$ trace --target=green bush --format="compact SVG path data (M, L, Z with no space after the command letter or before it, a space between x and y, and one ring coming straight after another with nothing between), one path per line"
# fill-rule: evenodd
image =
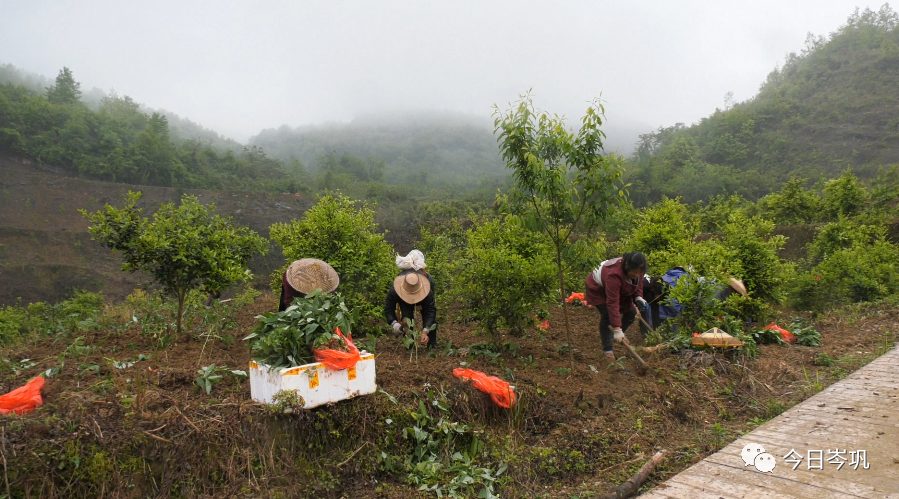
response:
M395 253L378 230L373 209L364 205L357 208L355 202L340 194L327 193L311 208L305 213L302 220L275 224L270 227L271 240L281 246L287 261L280 272L284 271L291 261L303 258L317 258L329 263L338 273L340 280L339 290L346 299L348 306L358 312L360 318L375 322L382 316L384 298L396 274Z
M699 230L709 233L719 231L725 224L728 220L731 214L738 212L745 213L753 204L739 195L727 195L721 194L710 198L704 206L702 202L696 203L697 207L695 210L697 217Z
M724 314L723 303L715 298L716 292L722 288L719 280L703 276L694 272L685 274L677 281L677 285L670 290L669 297L684 306L680 314L666 321L672 329L677 326L685 333L690 335L694 332L703 332L717 325L719 317Z
M20 307L8 306L0 309L0 344L5 345L11 344L27 333L27 327L26 323L28 316L26 309Z
M642 252L648 256L654 253L664 251L678 251L692 242L696 234L696 229L689 216L686 205L681 203L680 198L672 199L665 197L658 203L647 207L637 215L635 226L628 239L628 247Z
M826 183L824 188L823 209L824 213L832 220L842 216L852 216L861 213L865 207L870 197L864 185L852 173L852 169L848 168L841 176Z
M838 251L858 246L866 246L880 240L885 240L887 233L887 229L880 221L851 219L841 215L836 221L827 224L819 229L814 239L808 246L808 259L814 263L819 263L828 256Z
M185 300L191 289L199 289L206 293L219 292L234 283L252 279L252 274L247 266L250 259L258 253L265 254L268 249L266 240L248 228L234 225L231 218L214 215L215 205L202 205L195 196L183 195L177 208L174 203L163 203L150 219L142 216L143 209L137 206L142 192L129 192L125 197L126 205L120 209L108 205L95 213L79 210L91 223L89 230L93 239L122 254L123 259L122 270L133 272L140 270L147 272L161 287L163 291L177 300L178 308L176 319L177 330L181 334Z
M809 246L809 260L813 265L808 272L802 273L794 280L790 294L790 304L796 309L819 310L845 303L872 301L885 298L899 291L899 248L886 240L886 230L879 222L870 220L866 223L840 216L837 221L824 226Z
M567 292L584 292L586 275L592 272L602 261L620 255L622 252L616 252L615 245L608 242L600 232L592 235L580 235L564 250L563 257L566 287Z
M468 244L462 255L454 266L455 281L453 295L460 301L471 316L480 321L485 331L491 334L494 343L500 344L498 328L504 326L513 334L520 335L528 324L532 324L536 308L550 299L557 283L551 245L544 235L525 230L512 215L505 218L483 221L466 232Z
M774 223L758 216L750 218L740 213L733 213L723 228L721 240L736 261L730 264L730 275L742 280L751 296L762 301L770 303L780 303L785 297L784 281L792 274L792 265L780 259L776 253L785 245L786 237L772 234L775 227Z
M467 237L462 221L455 219L441 222L430 222L420 227L420 241L419 248L425 256L428 272L439 286L436 286L435 297L439 311L452 300L451 292L454 288L455 279L454 266L457 259L461 257L467 246Z
M794 285L792 296L793 306L801 309L822 310L829 307L850 302L864 302L882 299L899 291L899 248L883 239L871 245L860 245L834 252L807 273L801 276Z
M27 337L35 335L53 336L59 334L91 330L101 327L101 313L105 306L103 294L76 290L73 297L56 304L49 304L45 302L37 302L22 306L8 306L0 309L0 344L10 344Z
M797 344L807 346L818 347L821 343L821 335L813 326L809 324L803 319L799 317L793 317L787 329L797 338Z
M803 185L807 182L807 179L792 177L778 192L769 194L759 200L756 205L759 213L763 216L781 225L789 225L813 222L821 218L822 200L815 191L805 189Z

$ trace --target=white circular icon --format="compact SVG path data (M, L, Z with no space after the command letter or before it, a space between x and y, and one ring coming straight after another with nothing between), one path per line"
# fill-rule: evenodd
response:
M757 455L754 462L756 469L761 472L765 473L770 472L775 468L776 464L774 456L768 453L762 453Z
M761 445L754 443L749 443L742 449L741 456L746 466L753 465L756 457L760 454L765 452L765 449Z

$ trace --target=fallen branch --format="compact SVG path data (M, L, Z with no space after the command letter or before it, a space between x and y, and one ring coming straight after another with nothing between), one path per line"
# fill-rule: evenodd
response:
M344 461L336 465L337 468L339 468L346 464L348 462L365 447L365 446L370 442L366 441Z
M656 453L638 472L625 482L615 488L602 499L623 499L631 496L638 490L640 486L664 458L667 451L663 450Z
M172 443L171 440L155 435L146 431L141 431L144 433L154 439L168 443Z
M202 433L199 429L193 422L176 407L176 410L189 425L197 431L197 433Z

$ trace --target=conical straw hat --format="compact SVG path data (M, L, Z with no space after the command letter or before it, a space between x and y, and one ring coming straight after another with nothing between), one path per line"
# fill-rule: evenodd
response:
M744 284L741 280L734 278L729 278L729 285L736 291L744 297L748 297L748 293Z
M401 300L409 304L415 304L422 301L426 297L430 291L430 282L427 277L416 272L410 272L395 278L394 284L394 288Z
M304 294L308 294L317 289L319 289L326 293L334 291L337 287L339 283L339 277L334 268L322 260L310 258L305 258L293 262L288 268L286 272L286 276L288 284L297 291Z

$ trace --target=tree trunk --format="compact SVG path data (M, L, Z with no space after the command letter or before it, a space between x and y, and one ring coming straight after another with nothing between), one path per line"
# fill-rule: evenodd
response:
M568 346L570 365L570 369L574 369L573 347L571 338L569 321L565 297L565 293L564 276L561 259L561 252L559 247L557 245L556 252L556 261L559 274L560 290L562 301L563 316L566 336L566 341Z
M601 499L623 499L631 496L638 490L640 486L652 472L664 459L666 452L665 450L661 450L654 455L638 472L625 482L615 488L608 494Z
M180 336L182 333L182 319L184 307L185 296L186 292L178 292L178 307L176 323L177 323L177 334Z

